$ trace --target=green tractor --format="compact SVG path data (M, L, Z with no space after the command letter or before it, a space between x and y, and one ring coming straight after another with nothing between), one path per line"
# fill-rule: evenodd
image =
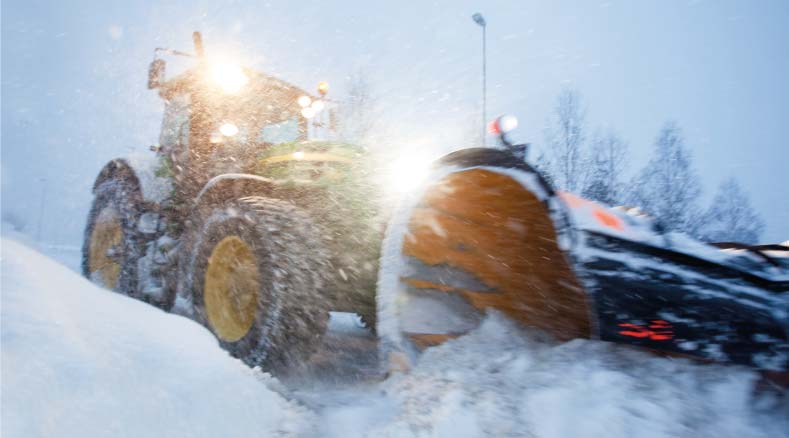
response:
M104 287L194 319L208 327L227 351L251 365L270 369L296 363L312 352L326 329L330 310L356 312L369 327L375 327L375 286L382 229L374 202L375 195L363 149L344 143L308 140L309 124L326 103L327 84L320 83L317 97L277 78L229 64L211 62L204 56L200 34L195 32L195 55L159 48L149 71L149 88L156 89L166 105L159 144L152 147L155 159L114 159L102 169L93 187L94 199L85 230L82 265L84 275ZM165 76L165 61L157 57L160 52L195 57L196 66L169 80Z

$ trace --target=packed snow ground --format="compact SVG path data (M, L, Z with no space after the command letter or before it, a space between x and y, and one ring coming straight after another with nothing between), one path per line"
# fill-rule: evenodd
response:
M666 359L600 342L579 340L557 345L492 314L474 333L427 351L409 374L378 381L374 371L375 339L336 314L325 346L304 370L281 381L248 368L222 351L210 333L194 322L95 287L74 272L12 239L2 239L2 437L64 436L238 436L317 436L340 437L371 436L465 437L482 436L571 437L785 437L789 428L789 393L773 390L753 392L758 375L741 368L699 365L683 360Z

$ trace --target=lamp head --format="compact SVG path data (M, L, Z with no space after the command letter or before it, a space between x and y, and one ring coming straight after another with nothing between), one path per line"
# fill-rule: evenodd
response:
M481 13L473 13L472 18L475 22L476 23L481 26L484 27L486 26L486 22L484 18Z

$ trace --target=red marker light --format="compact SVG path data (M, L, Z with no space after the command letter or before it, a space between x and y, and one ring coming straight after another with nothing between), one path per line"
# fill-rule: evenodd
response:
M673 328L669 322L662 320L653 320L649 326L652 332L650 339L655 340L668 340L672 339L674 335Z
M596 207L594 211L594 215L599 222L607 227L622 231L624 228L621 221L614 215L602 209Z
M514 130L518 126L518 122L517 118L511 115L503 115L498 117L489 123L488 129L491 134L498 135L509 133L509 132Z
M651 332L645 327L640 326L635 324L625 323L620 323L619 327L625 328L630 330L623 330L618 333L625 336L640 338L645 338L649 337Z
M652 320L648 327L635 324L627 323L621 323L617 325L624 329L618 332L620 335L638 338L647 338L654 341L665 341L674 339L673 327L669 322L662 320Z
M498 118L491 121L488 125L488 129L489 133L496 135L497 135L501 134L501 130L499 124L499 120Z

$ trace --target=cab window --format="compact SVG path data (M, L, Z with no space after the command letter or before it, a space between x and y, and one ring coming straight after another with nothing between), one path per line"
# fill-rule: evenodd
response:
M257 141L262 142L275 144L282 143L287 143L297 141L299 137L299 127L298 118L294 117L292 118L280 123L270 124L263 126L260 130Z
M173 97L165 102L165 109L160 138L159 142L165 152L181 152L188 148L190 116L190 100L188 94L181 94Z

